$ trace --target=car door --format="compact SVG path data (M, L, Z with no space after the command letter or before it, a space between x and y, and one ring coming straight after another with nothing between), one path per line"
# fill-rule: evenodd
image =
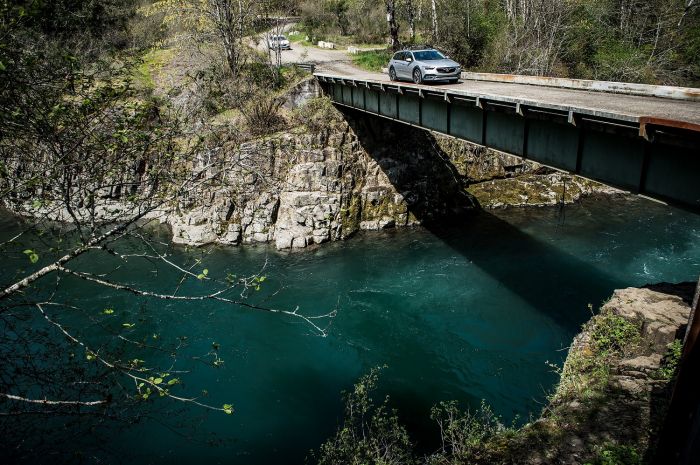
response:
M403 78L404 74L405 62L404 60L405 52L399 52L394 55L393 65L398 79Z
M414 67L415 60L413 54L410 52L406 52L404 59L405 66L404 70L404 74L405 72L404 78L411 80L412 80L412 71Z
M403 59L403 66L401 70L403 73L402 78L411 80L411 70L413 67L413 55L409 52L404 52Z

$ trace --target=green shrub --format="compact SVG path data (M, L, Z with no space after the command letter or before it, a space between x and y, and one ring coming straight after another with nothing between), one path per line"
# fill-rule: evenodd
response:
M353 57L353 63L358 66L369 71L376 72L381 72L382 68L387 67L388 63L392 56L392 52L387 50L382 50L378 51L371 51L361 52L354 56Z
M598 356L617 355L622 355L639 343L641 336L639 327L627 320L623 317L609 312L602 313L596 318L595 323L591 330L591 343Z
M487 442L499 434L516 431L514 429L506 428L488 405L483 400L480 407L474 412L460 410L456 401L439 403L431 409L431 419L437 422L440 429L442 445L440 452L432 457L432 462L439 463L438 457L444 461L445 459L469 462L472 458L487 447Z
M663 359L660 367L656 373L656 377L660 379L670 381L675 376L681 356L683 345L681 340L677 339L668 345L668 349Z
M319 451L313 454L318 460L318 465L409 465L416 462L411 449L411 443L406 429L399 421L396 411L389 408L387 396L379 406L373 401L372 394L376 391L380 368L373 368L370 373L362 377L351 392L344 393L345 403L345 419L335 436L322 445Z
M254 136L262 136L274 133L284 128L286 122L280 111L281 107L284 102L282 99L266 94L262 94L256 97L251 98L247 104L240 109L247 124L250 134Z
M641 465L642 460L636 449L630 446L606 443L599 451L595 460L584 465Z
M333 105L330 99L326 97L319 97L308 101L294 112L294 122L297 124L302 124L306 126L311 133L318 134L323 130L343 121L343 117Z

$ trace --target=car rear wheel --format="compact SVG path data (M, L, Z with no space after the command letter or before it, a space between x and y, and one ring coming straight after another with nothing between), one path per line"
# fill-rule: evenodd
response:
M389 76L391 81L396 81L397 79L396 73L394 67L392 66L389 70Z
M422 76L421 72L419 68L415 68L413 72L413 82L417 84L421 84L422 80Z

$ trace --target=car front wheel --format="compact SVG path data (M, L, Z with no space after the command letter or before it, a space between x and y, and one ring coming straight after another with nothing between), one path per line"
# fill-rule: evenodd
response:
M392 66L389 70L389 76L391 81L396 81L397 79L396 73L394 67Z
M413 72L413 82L417 84L421 84L422 80L422 76L421 72L419 68L415 68Z

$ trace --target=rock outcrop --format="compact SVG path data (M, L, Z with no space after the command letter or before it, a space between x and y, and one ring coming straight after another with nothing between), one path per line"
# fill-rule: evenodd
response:
M237 144L230 142L200 154L197 169L207 168L205 176L213 180L194 188L149 216L171 226L173 243L197 246L214 243L230 245L273 242L278 249L296 249L346 238L360 230L375 230L457 220L468 210L478 207L549 205L574 201L584 195L610 190L590 181L559 173L544 172L541 166L512 156L396 123L363 115L342 114L326 99L314 98L319 90L307 79L290 91L284 104L293 114L286 117L295 126L272 135ZM70 223L71 215L57 204L52 206L24 206L12 209L27 215ZM133 206L116 199L100 199L106 205L98 207L97 216L101 220L127 215Z
M675 366L668 351L672 343L683 336L690 312L689 297L677 291L689 286L665 286L664 292L648 289L631 288L616 290L611 298L574 339L564 366L560 383L541 418L525 426L510 438L496 440L490 447L491 452L483 463L552 464L581 465L594 462L603 455L614 461L621 452L638 458L632 463L646 463L653 453L656 437L663 420L670 396L670 383L673 370L661 369Z
M372 230L413 225L447 213L448 205L454 203L453 197L466 198L461 186L444 167L444 163L435 165L433 158L425 154L425 134L410 138L415 147L398 150L390 143L387 150L370 155L355 131L342 119L337 119L331 127L314 135L303 127L244 144L230 153L223 154L223 183L190 194L165 221L172 227L174 242L193 245L212 243L245 244L272 242L280 249L299 248L345 238L362 229ZM410 208L420 205L420 219ZM387 137L398 137L387 132Z
M558 173L536 174L543 169L538 165L504 154L383 120L342 115L324 100L324 121L311 124L318 115L308 115L309 123L262 139L250 141L220 154L224 175L221 183L193 193L165 220L173 228L173 242L194 245L217 243L234 245L272 242L280 249L296 249L349 237L359 230L373 230L452 220L479 203L486 208L513 205L553 205L564 201L569 203L592 192L612 192L593 182ZM314 90L302 87L298 95L312 96ZM289 104L297 105L295 96Z

